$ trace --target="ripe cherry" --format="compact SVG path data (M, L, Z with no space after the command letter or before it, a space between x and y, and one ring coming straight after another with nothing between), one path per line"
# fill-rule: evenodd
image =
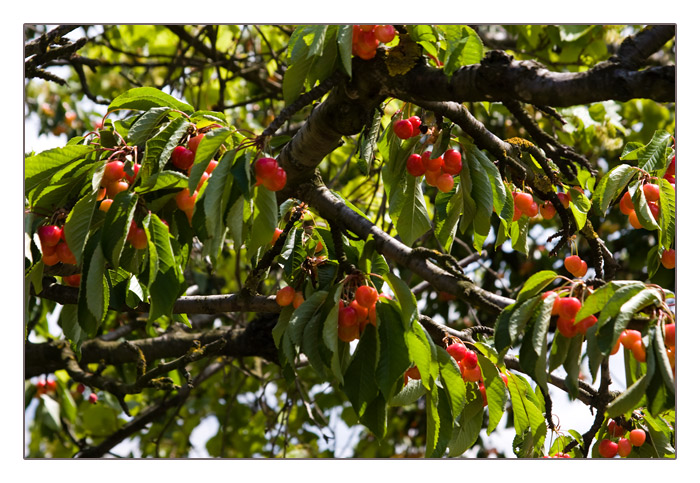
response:
M173 165L177 168L183 170L187 170L193 165L195 157L195 153L189 149L183 146L178 145L174 149L172 153L171 158Z
M462 360L466 356L468 349L463 344L459 343L455 343L447 346L446 351L458 362Z
M110 198L114 198L118 193L128 190L129 186L128 182L124 180L116 180L109 182L106 186L106 190L107 194Z
M632 445L629 439L624 438L620 438L618 442L618 453L622 458L626 457L631 453L632 449Z
M524 211L523 212L527 217L531 218L536 216L539 212L539 206L537 202L533 200L529 207Z
M59 256L56 252L55 247L48 247L44 249L42 255L42 259L43 263L47 266L51 266L55 265L60 262Z
M73 274L75 275L64 276L63 279L66 283L68 285L74 287L78 287L80 286L81 274Z
M659 205L655 202L648 202L647 205L654 218L654 219L658 221L660 216L660 209Z
M364 322L368 318L369 312L368 308L359 304L357 300L354 300L350 303L349 307L354 309L356 313L356 318L358 323Z
M40 227L37 232L39 237L42 248L49 247L55 247L59 242L61 240L62 228L55 225L46 225Z
M664 329L664 342L667 347L675 347L675 323L665 324Z
M303 295L302 292L296 292L293 299L292 304L295 310L296 309L305 301L303 300L305 300Z
M441 175L441 170L434 171L430 171L426 170L425 173L425 180L427 185L432 186L437 186L437 181L438 179Z
M287 174L284 168L278 166L274 174L268 178L263 180L263 186L271 191L276 192L281 190L285 187L287 179Z
M578 332L576 327L574 324L574 319L561 316L557 320L557 329L564 337L569 338L574 337Z
M102 200L99 206L99 210L104 211L102 212L107 212L111 206L114 200L110 199L104 199L106 200Z
M66 242L60 242L56 247L56 253L59 259L62 263L69 264L76 264L76 259L74 255Z
M664 250L661 256L661 263L665 268L670 269L674 269L676 264L675 255L675 249L668 249Z
M89 403L94 404L96 404L98 399L98 398L97 394L93 392L93 393L90 394L88 399Z
M632 345L637 341L641 341L641 334L639 331L632 329L626 329L622 331L619 339L623 347L627 349L631 349Z
M204 136L204 134L203 133L195 136L189 139L188 143L188 147L191 152L196 155L196 152L199 145Z
M620 210L624 215L630 215L634 210L634 205L631 198L629 191L626 191L622 197L619 204Z
M432 152L430 151L425 151L422 155L423 162L426 169L426 171L435 171L439 172L443 168L444 162L443 158L440 156L436 158L431 158Z
M603 439L599 445L598 450L601 456L605 458L613 458L617 454L618 450L618 444L608 439Z
M564 207L566 209L570 208L569 207L570 201L571 199L569 194L567 193L559 192L561 193L557 193L557 196Z
M478 355L473 350L467 349L466 352L461 360L461 364L465 369L469 370L473 370L478 367Z
M421 156L417 154L413 154L408 157L406 165L406 169L409 174L415 177L423 175L426 171Z
M103 176L103 183L106 184L112 181L120 180L124 178L126 174L124 170L124 163L121 161L113 161L106 164L105 169Z
M134 163L132 169L133 171L133 175L129 175L129 174L125 172L125 178L129 184L133 184L137 176L140 169L140 164L138 164Z
M483 383L481 382L479 382L479 390L481 394L483 402L483 406L486 407L487 405L487 396L485 387Z
M638 447L643 445L646 439L646 432L642 429L635 429L630 432L629 439L632 445Z
M610 436L615 438L623 436L626 432L625 428L619 425L612 419L610 419L607 426L608 432Z
M559 315L559 299L558 295L554 299L552 308L551 313L551 315ZM552 294L556 294L556 292L552 291L547 291L542 294L541 297L543 300L547 298Z
M293 301L295 295L295 291L293 287L289 286L285 286L278 291L276 295L276 302L281 306L286 306L290 305Z
M180 210L185 211L194 209L195 204L198 192L196 190L191 196L188 188L186 188L181 191L175 196L175 200L176 204Z
M631 345L630 350L634 358L639 362L646 362L646 350L642 340L637 340Z
M456 175L460 173L462 169L462 162L461 153L453 149L448 149L443 156L444 165L443 166L443 170L444 172L452 175Z
M209 164L208 164L206 170L205 168L205 173L211 175L216 167L218 166L218 161L214 160L210 160Z
M463 380L471 382L477 382L481 380L482 376L480 368L477 364L476 368L470 369L465 366L464 362L466 358L462 360L461 369L462 376Z
M401 119L396 121L393 125L393 130L397 137L401 139L407 139L413 136L413 127L410 121L406 119Z
M254 169L256 177L261 180L268 178L274 175L278 167L278 163L274 158L264 157L259 159L255 162Z
M545 220L547 220L551 219L555 216L556 212L556 210L554 206L551 201L545 201L545 202L540 208L540 213Z
M655 202L659 200L660 196L659 190L659 186L655 184L651 183L647 183L643 185L643 192L647 202Z
M383 43L388 43L392 41L395 37L396 31L392 25L377 25L374 30L375 35L378 40Z
M637 214L633 210L628 216L628 220L631 226L636 229L641 229L642 225L639 221Z
M409 378L414 379L420 379L421 377L419 370L418 370L417 366L412 367L406 371L406 374Z
M355 299L358 303L360 305L369 309L371 307L375 304L378 298L378 293L376 289L367 285L363 285L358 287L355 293Z
M572 274L578 273L580 270L582 261L580 257L576 255L572 255L565 258L564 263L565 268Z
M438 177L436 181L436 185L439 190L444 193L448 193L453 189L454 185L454 179L452 175L445 173Z
M514 201L515 205L521 212L525 212L530 209L533 199L532 195L523 192L519 192L514 195Z
M413 137L417 136L421 134L420 128L422 124L422 119L418 116L412 116L408 119L411 124L413 129Z
M593 327L597 322L597 316L592 315L583 319L577 323L575 325L577 332L581 334L585 334L589 328Z
M271 244L274 245L277 241L283 232L283 230L279 228L275 228L275 232L273 234L272 241L271 239Z
M359 338L359 334L360 328L359 324L356 324L348 326L338 325L338 338L343 341L348 343Z
M574 319L576 315L581 308L581 302L577 298L571 297L563 297L565 298L560 298L558 310L560 316L569 319Z
M136 249L143 249L148 246L148 242L147 235L144 229L140 227L136 227L131 237L130 242L132 246Z

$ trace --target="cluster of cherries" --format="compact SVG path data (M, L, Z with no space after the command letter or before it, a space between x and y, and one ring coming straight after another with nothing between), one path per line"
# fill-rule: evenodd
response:
M513 221L517 221L524 215L530 218L537 216L538 212L546 221L552 219L556 214L556 209L551 201L547 200L542 204L538 204L530 194L523 192L517 191L512 193L514 201L514 206ZM565 209L568 209L571 199L569 193L559 192L557 196ZM579 186L572 189L582 190Z
M597 322L597 317L593 315L587 317L576 323L575 319L582 306L581 302L578 298L572 297L561 297L557 296L554 300L552 308L551 314L558 317L556 323L557 329L564 337L571 338L578 334L585 334L589 328L593 327ZM554 293L553 291L549 291L542 294L543 299Z
M389 298L384 294L379 294L375 288L368 285L361 285L355 290L354 299L348 304L341 299L339 302L338 321L338 335L339 339L345 342L350 342L354 340L359 339L360 335L368 323L376 327L376 303L380 297Z
M564 263L565 268L574 276L579 278L584 276L587 272L588 268L587 262L583 260L577 255L572 255L565 258Z
M598 449L601 456L605 458L612 458L619 454L622 457L627 457L631 452L633 447L640 447L646 442L646 432L642 429L634 429L628 432L623 426L619 425L612 419L608 423L608 437L601 440Z
M191 223L197 197L200 190L218 164L217 160L211 160L201 177L197 186L193 193L190 194L189 188L185 188L176 194L175 201L178 208L185 213L188 219ZM186 171L189 177L195 159L198 146L204 136L204 132L190 138L187 143L187 147L180 145L176 146L171 155L171 161L174 166L182 171Z
M111 205L115 196L119 193L126 190L133 184L140 169L140 164L134 163L132 167L133 174L128 174L125 169L125 163L120 160L115 160L107 163L103 175L100 185L101 185L97 198L100 203L99 208L102 212L107 212Z
M38 234L41 246L43 263L47 266L53 266L60 262L69 265L74 265L78 262L65 240L65 236L63 228L56 225L43 225L38 230ZM71 286L78 287L80 284L80 273L63 277L64 282Z
M352 54L359 57L364 60L369 60L375 57L379 43L390 43L395 37L396 31L392 25L353 25Z
M274 192L279 191L285 187L287 179L287 173L278 163L274 158L263 157L258 159L255 163L254 168L256 179L256 186L262 185L269 190Z
M460 340L455 339L451 344L447 345L446 350L453 358L457 363L464 381L477 383L482 397L484 407L487 406L487 397L480 367L478 363L478 357L475 351L468 348ZM404 376L404 384L410 379L421 379L420 373L417 367L414 366L407 370ZM503 382L508 386L508 379L506 374L500 373Z
M53 379L41 379L35 384L36 390L36 397L40 397L41 395L55 392L57 388L57 382Z
M459 174L462 168L462 164L461 153L454 149L448 149L443 155L435 158L431 157L433 151L424 151L421 155L417 154L411 154L408 159L406 166L407 172L413 176L418 177L424 175L426 183L430 186L436 187L443 193L449 192L454 187L454 180L453 176Z
M299 307L305 300L302 291L296 291L293 287L289 286L285 286L278 291L276 295L276 301L281 307L287 306L291 304L295 309Z

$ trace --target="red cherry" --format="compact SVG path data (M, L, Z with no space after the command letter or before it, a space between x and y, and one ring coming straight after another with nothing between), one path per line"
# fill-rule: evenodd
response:
M578 255L572 255L565 258L564 263L565 268L572 274L579 272L581 265L582 261Z
M577 298L571 297L564 297L559 300L559 311L560 316L569 319L574 319L576 315L581 308L581 302Z
M302 292L296 292L292 302L292 305L296 310L305 300Z
M55 247L47 247L44 251L42 255L42 259L43 263L47 266L51 266L55 265L60 262L59 257L55 250Z
M175 201L179 209L183 211L186 211L194 209L195 204L198 192L196 190L191 196L187 187L181 191L175 196Z
M210 177L209 173L205 172L203 172L201 177L196 189L196 190L200 190L201 188L208 179Z
M376 27L376 25L369 25L361 24L363 25L359 25L359 27L360 31L365 32L373 32Z
M417 177L422 175L426 172L421 156L417 154L411 154L407 160L406 167L407 172L412 176Z
M418 116L412 116L408 118L408 119L412 126L413 130L413 136L417 136L421 134L420 127L422 125L422 121L420 117Z
M452 190L454 186L454 179L452 175L445 173L438 177L436 183L437 187L441 192L446 193Z
M628 220L631 226L636 229L641 229L642 227L641 223L639 221L637 214L633 210L628 216Z
M654 219L658 221L660 216L660 208L658 204L654 202L648 202L647 204L651 212Z
M430 186L437 186L437 181L438 179L442 174L441 170L433 171L426 170L425 173L425 179L426 183Z
M632 449L632 445L629 439L623 438L621 438L618 442L618 453L622 458L626 457L631 453Z
M293 301L295 293L294 288L290 286L286 286L279 290L276 295L276 302L281 306L286 306L290 305Z
M655 184L651 183L645 183L642 188L644 195L648 203L649 202L655 202L659 200L660 196L659 190L659 186Z
M574 318L568 318L560 316L557 320L557 329L564 337L569 338L574 337L578 332L576 327L574 324Z
M605 458L613 458L617 454L618 450L618 444L608 439L603 439L599 445L598 450L601 456Z
M588 270L588 266L586 262L581 260L581 264L579 270L576 272L572 272L572 275L579 278L585 276Z
M208 165L206 169L205 168L205 173L209 174L211 175L214 170L218 165L218 161L214 160L211 160Z
M110 182L120 180L124 178L126 174L124 170L124 163L121 161L113 161L106 164L105 169L103 176L103 183L106 184Z
M338 322L339 326L343 326L358 325L358 316L356 310L352 306L348 306L340 309L338 315Z
M438 171L442 169L444 162L442 156L432 159L431 157L432 151L425 151L422 155L423 162L426 168L426 171Z
M520 209L516 206L514 206L514 210L513 217L512 221L516 221L520 219L522 215L522 213Z
M466 352L461 360L461 363L464 368L468 370L473 370L478 367L478 358L477 354L473 350L467 349Z
M130 242L133 247L137 249L143 249L148 246L148 242L147 235L144 229L140 227L136 227L131 237Z
M667 347L675 347L675 323L665 324L664 329L664 342Z
M623 347L630 350L635 342L641 341L641 334L639 331L632 329L626 329L622 331L619 339Z
M457 361L461 361L466 355L468 350L463 344L459 343L455 343L447 346L446 351Z
M569 209L569 204L571 199L569 194L560 192L561 193L557 193L557 196L564 207L565 209Z
M189 139L188 143L188 147L191 152L196 155L197 148L204 136L204 134L200 134L198 135L193 137Z
M462 162L461 153L453 149L449 149L443 154L444 164L443 168L444 172L452 175L456 175L460 173L462 169Z
M675 249L667 249L669 250L664 250L661 256L661 263L665 268L670 269L674 269L676 264L675 255Z
M524 211L523 212L524 214L530 218L537 216L537 215L539 211L539 206L536 201L533 200L529 207Z
M116 180L109 182L106 186L106 190L107 194L110 198L114 198L118 193L128 190L129 186L129 182L122 180Z
M62 263L69 264L76 264L76 259L74 255L66 242L60 242L56 247L56 253L59 259Z
M171 158L174 166L179 169L183 170L187 170L193 165L195 157L195 153L189 149L181 145L175 147L172 153Z
M527 193L519 192L514 195L514 202L516 207L522 212L526 212L530 207L533 201L533 196Z
M393 130L397 137L401 139L407 139L413 136L413 127L410 121L406 119L402 119L396 121L393 125Z
M133 175L129 175L129 174L125 172L125 178L129 184L133 184L140 169L140 164L138 164L134 163L132 167L133 173Z
M374 30L375 35L378 40L383 43L388 43L392 41L395 37L396 31L392 25L377 25Z
M358 287L355 293L355 299L358 303L360 305L369 309L371 307L375 304L378 298L378 293L376 289L367 285L363 285Z
M96 404L98 399L98 396L94 392L90 394L88 399L89 403L94 404Z
M622 197L619 204L620 211L625 215L629 215L634 212L634 205L631 198L629 191L626 191Z
M263 186L271 191L275 191L274 192L282 190L286 184L287 177L287 173L283 168L278 166L274 174L269 178L263 180Z
M633 446L639 447L643 445L646 439L646 434L644 430L640 429L635 429L630 432L629 439Z
M276 160L272 158L265 157L259 159L255 162L254 169L256 177L262 180L263 179L269 178L274 175L278 167L278 164Z
M642 339L635 341L629 349L632 353L633 357L639 362L646 362L646 347L645 349Z
M406 376L407 374L408 378L415 379L420 379L421 377L420 373L417 367L418 366L414 366L412 367L406 371Z
M575 325L577 332L581 334L585 334L590 327L594 326L597 322L597 316L592 315L583 319L577 323Z
M479 390L481 394L483 401L483 406L486 407L487 405L487 396L484 384L481 382L479 382Z
M62 228L55 225L46 225L40 227L37 232L39 237L42 248L49 247L54 247L58 244L61 239Z
M63 279L66 283L68 285L74 287L79 287L80 285L81 275L79 274L73 274L75 275L64 276Z
M612 419L610 419L607 426L610 436L615 438L623 436L626 432L625 428L619 425Z
M53 392L56 390L57 386L57 384L55 380L48 380L46 383L46 388L48 392Z
M556 212L556 210L554 206L551 201L545 201L545 202L540 208L540 212L543 218L547 220L551 219L555 216Z
M480 381L482 377L480 367L477 365L475 368L471 369L466 368L463 362L461 366L461 371L463 380L471 382L476 382ZM461 361L464 362L466 358Z
M276 243L280 236L283 232L283 230L279 228L275 228L275 231L272 238L271 243L273 245Z

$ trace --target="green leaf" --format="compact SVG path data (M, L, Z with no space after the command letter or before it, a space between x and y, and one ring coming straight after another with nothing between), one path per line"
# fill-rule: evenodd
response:
M649 173L656 170L664 169L666 164L666 149L671 136L667 131L657 130L650 141L644 147L637 151L638 166L645 171Z
M190 193L194 193L199 182L209 163L218 151L222 145L232 134L232 130L226 126L221 128L216 128L207 132L200 142L197 148L194 163L191 168L189 179L189 187Z
M545 439L547 430L545 419L540 409L535 402L535 396L529 383L525 378L516 374L510 373L508 379L509 380L508 387L513 411L515 431L517 435L523 435L529 431L533 434L535 446L539 446Z
M428 393L426 399L426 414L427 418L426 433L426 456L432 457L432 456L437 444L441 426L443 424L441 420L438 406L439 404L439 394L437 386L434 386Z
M250 257L255 257L259 248L268 246L272 239L276 227L278 223L278 218L277 199L275 193L267 189L262 186L258 186L255 193L255 198L254 202L255 210L250 236L248 243L248 252Z
M360 418L360 422L366 426L379 440L383 439L386 435L387 429L387 404L382 394L380 392L367 406L363 414Z
M411 326L411 321L417 320L418 316L417 303L415 296L406 283L406 282L389 270L386 274L387 280L393 292L396 296L400 304L402 317L403 325L406 330Z
M623 414L629 413L638 407L640 401L644 395L647 386L651 377L649 373L645 374L612 401L608 406L606 412L608 418L614 418Z
M140 194L148 193L164 189L185 189L188 185L188 177L184 174L179 172L166 170L156 173L145 179L142 178L143 182L133 190L135 193Z
M172 109L169 107L155 107L148 110L135 121L131 126L127 138L130 144L135 145L139 145L143 143L149 138L151 134Z
M660 181L660 197L659 201L660 213L659 225L660 229L659 244L665 249L671 249L675 239L676 223L676 209L675 190L671 184L667 180L662 178Z
M587 214L591 207L591 202L583 193L573 189L569 191L570 198L571 196L570 208L575 219L578 230L582 229L585 225L587 217Z
M583 340L583 335L577 333L570 341L568 349L564 363L564 367L567 373L567 376L565 380L569 395L573 399L577 397L579 388L578 386L580 371L580 362Z
M509 323L509 331L510 345L514 344L518 338L524 331L541 299L540 297L534 297L521 302L523 303L518 302L516 308L511 312Z
M605 306L618 289L623 287L632 285L637 287L641 290L644 286L641 282L633 281L612 281L598 288L591 294L586 297L581 308L575 317L575 321L578 322L589 316L602 311ZM605 313L601 313L599 322L603 322L608 318L614 314L617 309L613 305Z
M288 327L291 316L294 310L290 304L289 306L283 307L278 317L278 321L272 331L272 336L275 344L279 349L281 346L282 338Z
M614 324L607 324L603 327L599 328L600 339L599 340L599 346L602 352L606 354L610 351L622 332L627 326L629 322L635 314L644 308L652 304L658 304L663 301L657 288L645 288L632 296L622 304L614 320ZM603 310L607 310L607 306Z
M64 232L66 241L77 261L77 265L81 265L83 249L89 233L96 204L97 190L93 190L79 200L71 210L66 220L64 227Z
M342 66L346 73L351 77L352 75L352 45L353 29L352 25L339 25L338 28L337 42Z
M152 178L155 173L161 172L169 160L173 151L187 132L191 125L185 118L179 117L171 121L160 130L156 135L146 141L145 152L139 173L139 177L143 180L142 185L149 186L157 178Z
M401 321L400 314L392 304L382 303L376 303L377 319L377 330L380 342L380 349L376 375L376 380L380 390L386 400L390 400L393 388L397 381L402 381L403 374L411 365L408 348L404 338L404 327Z
M405 406L415 402L427 393L427 389L419 380L409 379L402 389L391 398L388 403L391 406Z
M315 59L312 57L306 57L290 64L284 74L282 86L284 100L287 105L291 104L297 99L304 89L305 83Z
M559 276L555 271L545 270L536 273L529 278L523 285L517 297L517 301L519 302L532 297L540 293L543 289L554 281Z
M469 384L470 388L467 392L468 401L459 417L459 426L453 429L451 438L448 444L449 448L449 457L453 457L461 455L475 444L478 439L481 430L483 418L483 405L480 393L477 388L475 391L476 384Z
M302 337L305 326L311 319L324 302L328 294L328 291L316 291L309 297L292 313L287 331L292 342L297 346L301 345Z
M26 194L42 182L42 181L50 179L53 174L70 164L85 157L96 150L95 146L91 145L69 145L64 147L56 148L45 151L36 155L25 158L24 167L24 188Z
M415 320L411 326L411 330L404 333L405 341L409 351L409 355L421 374L421 382L429 391L433 385L432 380L437 374L436 351L434 346L427 337L421 325ZM434 376L432 369L434 365L436 369ZM435 350L435 355L432 354Z
M404 244L411 247L416 239L431 229L431 224L421 186L417 178L413 176L408 176L406 182L406 196L400 210L398 217L395 221L396 229Z
M122 109L139 110L145 111L155 107L166 107L181 111L188 115L193 113L194 109L189 105L153 87L139 87L130 90L120 95L112 101L108 107L108 111L111 112Z
M358 416L362 417L368 404L375 398L379 391L375 379L378 347L377 334L374 326L370 324L366 326L347 369L344 374L343 389Z
M457 415L461 413L466 403L466 387L460 371L459 367L453 357L448 354L442 347L437 347L437 353L440 376L449 401L452 414Z
M496 319L494 330L495 331L494 340L495 347L498 353L511 346L510 332L509 328L511 315L516 308L516 304L511 304L503 309Z
M596 188L592 196L592 204L597 214L601 216L605 214L612 201L617 199L630 181L638 172L635 167L625 164L617 166L604 175L598 183Z
M97 245L92 252L87 273L86 286L86 294L87 306L94 318L101 322L106 314L109 300L109 287L105 275L105 258L100 245Z
M650 328L649 334L649 341L651 345L653 355L656 361L656 368L666 386L667 389L670 393L675 394L675 377L670 362L668 358L664 341L663 331L659 325Z
M494 363L489 359L481 354L478 354L479 365L481 370L484 386L485 386L489 411L489 420L487 428L487 434L491 434L496 428L502 417L505 411L506 398L506 386L500 375L500 372Z
M102 232L102 244L103 252L106 258L115 268L120 266L119 262L129 228L138 200L138 196L128 191L124 191L116 195L110 208L106 214Z
M547 393L547 373L546 368L547 346L547 335L550 323L552 307L557 296L556 294L549 294L537 307L533 316L533 321L525 332L520 353L520 362L522 367L525 372L534 378L540 388Z
M446 52L443 70L449 76L462 66L479 63L483 57L484 49L483 44L477 33L472 29L465 25L445 25L438 27L445 32L446 42L445 41Z

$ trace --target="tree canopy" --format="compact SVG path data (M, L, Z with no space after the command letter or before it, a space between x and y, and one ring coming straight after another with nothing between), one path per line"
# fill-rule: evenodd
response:
M27 458L192 457L194 433L205 426L211 433L200 449L213 458L364 457L676 458L675 316L676 155L675 144L675 25L232 25L25 25L25 107L27 128L60 139L58 147L24 154L24 363ZM591 408L583 432L559 415L571 399ZM496 447L489 438L496 431L511 434L509 447Z

